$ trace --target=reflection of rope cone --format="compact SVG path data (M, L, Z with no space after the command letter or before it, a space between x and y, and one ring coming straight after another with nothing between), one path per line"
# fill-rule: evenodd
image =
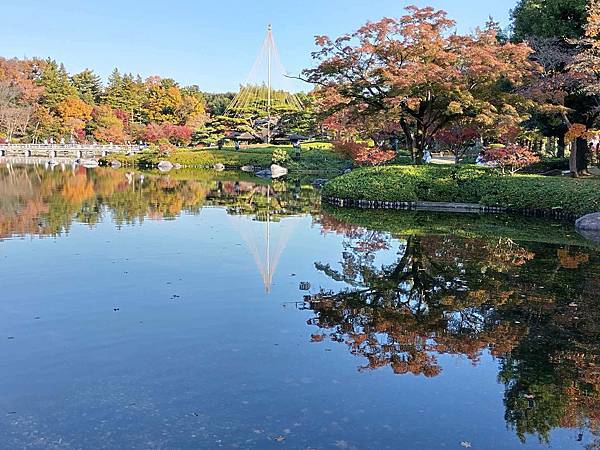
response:
M251 232L248 227L242 226L242 219L229 216L235 228L238 230L251 254L261 276L266 292L270 292L271 285L279 262L291 235L291 231L297 222L289 220L282 220L278 222L279 226L281 232L277 240L273 252L271 242L272 238L270 206L270 194L272 189L269 185L267 193L267 219L264 232L265 240L265 250L261 251L257 243L256 234Z

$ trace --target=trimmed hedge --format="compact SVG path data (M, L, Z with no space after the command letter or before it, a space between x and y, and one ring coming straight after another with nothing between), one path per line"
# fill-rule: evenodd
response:
M520 173L531 174L542 174L554 172L561 171L569 170L569 158L545 158L540 161L536 163L531 164L523 169Z
M382 167L359 169L331 180L324 186L323 196L344 199L401 202L424 201L478 203L487 206L496 206L511 209L522 209L546 211L559 210L572 215L581 215L592 212L600 211L600 181L596 179L577 179L529 175L501 176L488 169L475 166L388 166Z

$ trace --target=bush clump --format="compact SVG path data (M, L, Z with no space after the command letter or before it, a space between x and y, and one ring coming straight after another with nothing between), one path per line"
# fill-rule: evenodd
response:
M600 181L592 179L577 179L531 175L502 176L492 170L477 166L384 166L386 167L362 168L333 179L324 186L323 196L356 200L399 201L403 202L420 201L459 202L477 203L488 206L496 206L514 209L547 210L560 210L571 215L581 215L592 212L600 211Z

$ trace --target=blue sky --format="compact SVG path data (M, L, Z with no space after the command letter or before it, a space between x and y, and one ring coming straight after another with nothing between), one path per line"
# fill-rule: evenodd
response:
M314 50L314 35L323 34L335 36L352 31L368 20L375 20L385 16L396 17L401 15L405 6L411 4L421 6L430 5L448 11L451 18L456 19L459 32L466 32L485 22L490 14L504 26L508 25L509 12L517 0L277 0L233 1L167 0L2 0L0 7L3 22L0 26L0 57L51 57L65 64L70 73L89 67L105 79L114 67L144 76L157 75L173 78L182 84L198 84L203 90L212 92L235 91L248 74L264 36L267 24L272 22L275 37L284 65L289 73L296 74L311 64L310 52Z

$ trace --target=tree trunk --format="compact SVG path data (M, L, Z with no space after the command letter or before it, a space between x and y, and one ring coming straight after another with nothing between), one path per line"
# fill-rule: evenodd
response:
M565 149L566 145L565 140L565 136L566 135L562 134L558 136L558 140L557 157L560 158L564 158L565 156Z
M571 156L570 161L570 170L573 177L577 177L580 175L587 173L588 165L588 160L587 156L588 150L588 143L586 139L580 137L575 140L572 144Z
M576 167L579 174L587 172L588 168L588 154L589 148L587 139L578 138L576 142L576 148L577 146L576 155Z
M414 134L404 119L401 119L400 124L405 136L406 142L410 149L411 157L414 164L418 163L417 158L417 151L415 135Z

